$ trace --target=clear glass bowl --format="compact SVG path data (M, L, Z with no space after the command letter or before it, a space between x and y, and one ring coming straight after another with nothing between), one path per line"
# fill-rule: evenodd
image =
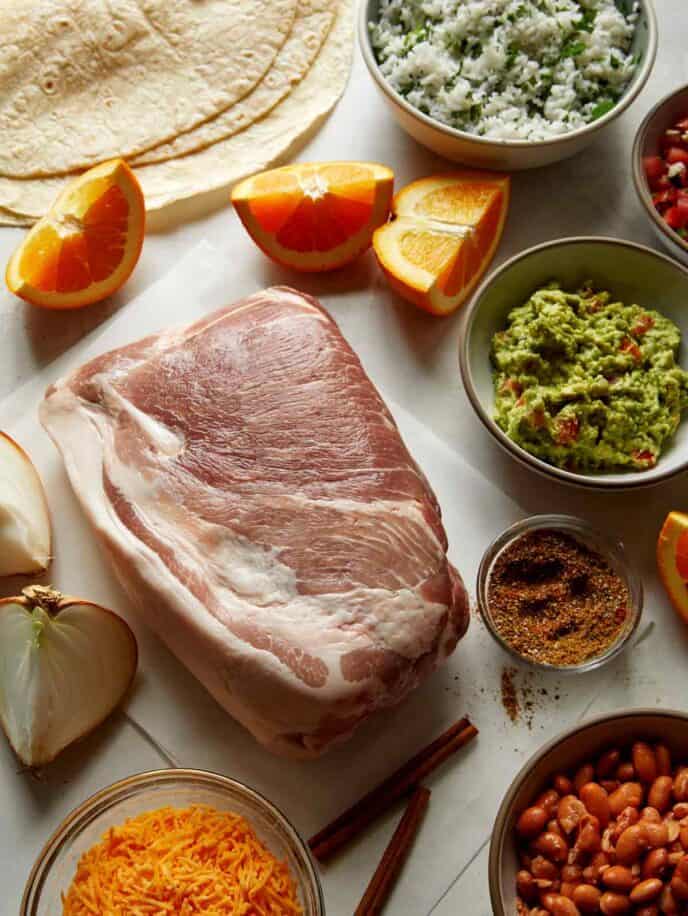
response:
M100 840L109 828L143 812L166 806L185 807L194 804L204 804L243 815L250 823L265 846L280 860L286 860L297 887L304 916L325 916L325 907L321 886L308 848L285 816L260 794L239 782L210 772L185 769L170 769L139 774L117 782L93 796L68 815L40 853L27 882L20 909L20 916L62 916L61 893L67 890L75 874L78 861L83 853Z
M584 520L571 516L551 514L528 517L516 523L499 535L485 551L478 571L477 597L480 613L490 633L503 649L516 658L538 669L563 673L579 673L593 670L610 661L622 652L632 637L640 621L643 603L642 581L629 564L623 544L608 537L592 527ZM492 616L487 598L490 576L499 555L510 545L524 534L543 529L560 531L571 535L588 547L602 555L627 586L630 600L626 621L623 628L617 637L602 653L579 664L562 666L536 661L521 654L499 633Z

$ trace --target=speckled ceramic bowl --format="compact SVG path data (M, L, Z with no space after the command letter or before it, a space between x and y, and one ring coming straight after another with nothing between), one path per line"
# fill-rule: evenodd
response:
M654 207L652 197L643 168L643 157L656 155L659 151L659 141L665 130L671 127L680 119L688 116L688 85L675 90L657 103L648 113L637 131L632 151L632 173L635 187L640 201L649 219L656 236L669 252L684 263L688 265L688 242L680 237L664 220Z
M489 887L494 916L517 916L515 879L518 868L517 852L514 834L516 821L522 812L545 787L556 772L570 769L614 746L627 746L636 740L667 743L676 759L688 760L688 714L677 711L649 709L628 709L597 717L569 728L536 752L515 777L500 806L492 833L489 862Z
M388 84L377 63L370 40L369 23L376 20L379 14L380 0L361 0L359 19L359 40L365 62L376 86L400 126L420 143L445 157L474 167L511 171L543 166L573 156L591 143L631 104L645 84L654 64L657 47L657 26L652 0L640 0L640 12L633 43L633 52L639 56L639 63L631 81L620 100L611 111L588 125L555 138L543 141L497 140L482 138L448 126L422 113L411 105ZM620 6L629 4L631 0L616 0Z
M683 341L678 361L688 369L688 270L666 256L644 246L609 238L575 237L541 244L525 251L503 264L484 281L471 301L459 350L461 372L467 394L478 417L497 443L518 461L545 477L572 485L595 489L618 490L649 486L666 480L688 468L688 417L684 417L675 436L660 457L655 467L646 470L611 473L579 473L556 467L532 455L509 438L495 422L493 378L489 355L492 336L505 327L508 313L515 306L523 303L537 289L556 279L567 289L576 289L589 280L598 288L608 290L621 301L655 309L673 321L681 329Z

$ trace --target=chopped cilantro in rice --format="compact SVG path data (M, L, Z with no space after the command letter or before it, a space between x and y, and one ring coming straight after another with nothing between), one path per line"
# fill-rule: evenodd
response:
M638 62L630 50L638 13L638 0L626 0L624 11L612 0L381 0L379 21L370 24L372 43L381 71L394 89L422 112L454 128L491 139L544 140L586 125L611 110L628 84Z

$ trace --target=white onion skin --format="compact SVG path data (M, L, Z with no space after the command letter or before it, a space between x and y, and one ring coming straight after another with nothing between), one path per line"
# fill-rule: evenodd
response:
M49 507L44 487L40 477L28 453L8 434L0 431L0 439L13 448L25 463L33 480L35 490L39 495L44 511L44 521L47 525L47 549L45 559L36 561L26 566L21 566L4 572L0 571L0 578L22 575L36 575L45 572L48 568L52 560L52 528Z
M68 609L77 607L91 609L100 614L108 615L110 622L115 625L127 648L127 670L121 686L112 702L90 721L83 730L58 747L49 750L45 749L36 753L24 753L16 746L3 722L3 729L14 752L24 765L33 768L48 765L64 750L73 743L85 737L101 725L122 703L130 691L138 666L138 645L133 632L126 621L113 611L94 602L74 596L65 596L47 587L33 586L24 590L29 593L34 589L42 594L42 600L36 600L24 595L0 599L0 618L3 613L3 609L9 605L19 606L30 613L38 606L50 617L56 619ZM65 717L69 715L69 710L63 710Z

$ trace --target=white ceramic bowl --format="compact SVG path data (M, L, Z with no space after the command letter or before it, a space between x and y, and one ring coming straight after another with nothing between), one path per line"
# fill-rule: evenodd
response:
M391 87L379 69L371 44L368 24L378 18L379 0L361 0L359 19L359 41L368 70L395 118L402 128L419 142L442 156L474 167L511 171L543 166L572 156L584 149L629 106L646 83L654 63L657 47L657 26L652 0L640 0L640 12L633 43L633 52L641 57L632 79L618 103L610 112L582 128L546 141L523 141L486 139L450 127L422 113L412 106ZM616 0L621 5L629 0Z
M652 195L645 176L642 161L645 156L657 155L659 151L659 141L665 130L671 127L680 119L688 116L688 86L683 86L662 99L650 110L637 131L632 152L632 171L635 188L641 203L650 220L651 225L658 239L670 253L684 263L688 265L688 242L680 237L664 220L652 204Z
M62 909L60 894L68 889L81 856L103 837L109 828L141 813L166 806L181 807L198 804L208 805L219 810L229 810L245 817L267 848L279 859L287 862L297 888L304 916L325 916L325 905L317 873L308 848L284 815L263 796L238 781L206 771L183 769L169 769L138 774L115 783L91 797L66 817L40 853L28 879L20 908L20 916L60 916Z
M514 779L499 809L492 834L489 862L489 885L494 916L513 916L517 913L515 880L518 867L514 830L516 822L521 813L546 786L554 774L576 768L581 763L595 757L610 747L627 747L638 739L667 744L673 753L675 762L688 760L688 714L676 711L651 709L630 709L596 717L567 730L540 749L524 766Z
M476 292L469 307L459 354L464 387L479 418L498 444L520 462L548 478L574 485L596 489L617 490L653 485L671 477L688 468L688 417L684 417L675 436L660 457L655 467L644 471L589 474L577 473L556 467L530 454L506 436L493 419L494 399L492 368L489 355L493 334L505 328L508 311L526 301L533 291L556 279L567 289L575 289L590 280L596 288L608 290L621 301L655 309L673 321L680 328L684 341L678 358L683 368L688 368L688 270L666 256L644 246L609 238L579 237L549 242L527 250L508 261L490 275Z

